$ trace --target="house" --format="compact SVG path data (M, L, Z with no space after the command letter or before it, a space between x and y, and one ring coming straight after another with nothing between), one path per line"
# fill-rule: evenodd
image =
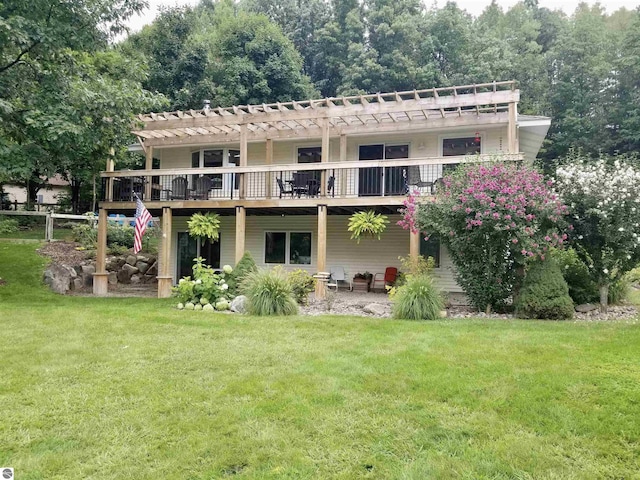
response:
M461 291L455 281L448 253L434 240L428 241L397 226L398 212L410 188L432 196L444 174L461 162L486 160L519 161L534 159L549 128L550 118L518 115L519 91L513 81L466 86L210 109L207 102L202 110L140 114L140 125L133 130L146 154L146 170L116 171L111 160L102 174L103 196L100 206L100 248L93 292L104 295L107 285L105 265L106 219L108 213L134 213L134 191L153 214L161 216L162 230L158 295L169 296L171 287L181 276L191 274L192 259L200 254L214 267L235 263L249 250L260 267L282 265L287 269L303 268L312 273L327 272L333 266L343 266L349 277L362 272L383 272L386 266L399 266L398 256L429 254L437 260L436 278L445 291ZM354 212L369 208L389 215L390 223L381 240L354 242L347 231L348 219ZM214 211L222 216L219 243L195 241L187 235L187 221L194 212Z
M69 194L69 182L59 175L55 175L47 180L46 186L40 189L37 194L36 203L36 207L43 206L56 206L61 195ZM26 188L15 184L7 183L2 187L7 199L13 206L18 205L25 205L27 202L27 193Z

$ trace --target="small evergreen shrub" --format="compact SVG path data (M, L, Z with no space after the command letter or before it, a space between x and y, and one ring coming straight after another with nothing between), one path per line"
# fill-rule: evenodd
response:
M440 293L434 284L431 276L427 274L422 274L418 275L408 275L404 285L396 289L392 298L392 309L393 317L397 319L418 320L434 320L440 317L440 313L444 308L444 302Z
M14 233L18 231L19 224L17 220L9 218L0 217L0 234L5 234Z
M556 261L568 286L570 297L576 305L593 302L599 302L599 294L597 284L591 279L588 268L578 256L573 248L568 248L564 250L554 250L553 257Z
M297 269L288 274L288 279L292 287L294 297L299 305L306 305L308 299L308 295L315 289L315 280L311 274L305 270L301 269Z
M537 260L531 263L525 276L522 288L515 304L516 315L522 318L551 319L569 319L573 317L574 305L569 294L569 289L557 263L551 259L543 261Z
M273 315L295 315L298 311L298 306L293 294L292 286L282 268L277 267L270 270L260 270L248 273L243 280L242 285L242 291L247 297L247 312L252 315L262 316Z
M619 304L625 301L629 294L631 286L631 279L626 275L621 278L611 283L608 293L608 302L611 304Z
M229 286L229 296L232 298L243 293L240 287L244 278L248 273L255 272L258 270L257 266L250 252L246 251L243 256L236 266L234 270L227 278L227 282Z

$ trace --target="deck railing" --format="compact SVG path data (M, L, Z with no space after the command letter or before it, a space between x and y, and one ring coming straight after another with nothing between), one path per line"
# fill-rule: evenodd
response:
M241 167L193 168L162 170L131 170L102 173L102 201L117 202L133 202L136 195L143 200L164 202L194 200L266 200L273 199L294 201L300 198L345 198L402 196L416 188L423 194L433 194L437 190L439 180L460 163L484 161L519 161L523 159L523 154L511 154L462 156L345 162L269 165Z

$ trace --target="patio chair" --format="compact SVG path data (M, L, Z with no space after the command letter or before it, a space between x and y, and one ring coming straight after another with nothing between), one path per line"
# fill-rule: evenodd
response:
M331 175L328 180L327 191L327 195L329 195L333 197L335 196L335 176Z
M310 177L308 173L294 172L293 175L293 181L292 188L295 194L299 197L303 194L308 194L309 190L309 181Z
M348 283L349 287L349 290L352 290L352 284L346 280L346 276L345 273L344 268L340 266L330 267L330 275L329 280L327 284L327 288L333 287L338 291L339 286L340 282Z
M281 178L277 178L276 180L278 185L279 191L279 198L282 198L284 194L285 195L290 195L293 197L294 192L292 188L287 189L284 184L284 183Z
M187 189L188 182L186 177L175 177L171 182L171 189L165 189L161 191L167 193L168 200L176 200L174 199L186 200L188 188Z
M195 188L192 192L191 196L195 199L206 200L212 187L212 181L210 177L206 176L196 178L195 183Z
M382 290L384 290L387 285L391 285L395 282L397 277L398 269L394 267L387 267L384 273L375 273L372 283L371 290L375 291L377 283L382 283Z
M407 166L406 177L406 182L407 186L414 186L420 188L428 187L431 189L431 193L433 193L434 182L427 181L423 181L421 178L420 168L417 165Z

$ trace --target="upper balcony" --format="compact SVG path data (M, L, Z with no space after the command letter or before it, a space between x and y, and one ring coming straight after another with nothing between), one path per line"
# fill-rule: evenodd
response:
M266 165L244 167L186 168L163 170L138 170L102 172L102 202L105 207L134 208L135 194L143 200L149 209L170 206L180 208L229 208L239 205L250 207L311 207L320 204L347 206L390 205L401 205L408 192L418 190L423 196L436 193L441 178L461 163L492 160L519 161L524 159L523 153L382 160L331 162L310 164Z

